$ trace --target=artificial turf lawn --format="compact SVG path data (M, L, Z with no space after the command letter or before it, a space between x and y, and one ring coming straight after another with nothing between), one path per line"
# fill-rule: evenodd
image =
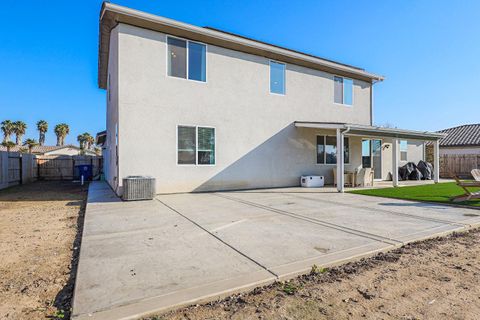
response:
M369 189L365 189L349 191L350 193L399 199L421 201L445 203L450 203L468 206L480 207L480 199L461 202L452 202L450 199L455 196L463 194L465 191L454 183L439 183L437 184L433 184L414 186L408 186L395 188ZM480 188L470 188L471 191L479 191Z

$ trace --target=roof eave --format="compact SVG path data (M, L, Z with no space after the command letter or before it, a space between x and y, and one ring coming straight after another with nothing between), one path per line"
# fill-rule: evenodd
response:
M438 140L443 138L447 135L441 133L425 131L408 130L393 128L388 128L355 124L341 123L325 123L319 122L299 121L295 121L295 126L298 127L310 128L325 129L335 129L348 130L348 134L353 135L373 136L404 139L421 140Z
M345 65L294 51L225 33L188 24L136 10L114 4L103 2L100 14L98 84L100 88L106 89L109 43L109 39L110 31L119 23L123 23L191 39L235 50L262 56L290 63L350 77L361 80L370 82L383 81L385 77L365 71L352 66Z

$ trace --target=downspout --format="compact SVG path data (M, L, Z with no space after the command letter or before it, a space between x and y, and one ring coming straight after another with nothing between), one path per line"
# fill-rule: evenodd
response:
M344 191L344 183L345 185L344 178L345 169L344 160L344 153L345 149L344 142L344 135L350 131L350 127L346 125L345 124L346 129L342 131L341 129L337 129L337 146L341 146L343 147L337 149L337 167L336 171L337 175L337 188L338 192L343 193ZM342 150L339 149L344 149Z
M374 115L373 110L373 86L375 82L373 81L372 80L370 91L370 125L373 126L373 119Z
M350 125L349 127L348 125L347 128L345 131L342 131L342 134L344 134L348 133L351 129Z

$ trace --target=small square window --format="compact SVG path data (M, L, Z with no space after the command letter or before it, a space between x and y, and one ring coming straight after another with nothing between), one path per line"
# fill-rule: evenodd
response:
M177 164L202 165L215 165L215 129L210 127L186 126L177 126Z
M171 37L167 37L168 75L174 77L198 81L206 82L206 45L199 43L181 39Z

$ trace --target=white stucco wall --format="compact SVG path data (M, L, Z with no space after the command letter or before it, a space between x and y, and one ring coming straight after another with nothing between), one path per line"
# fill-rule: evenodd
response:
M166 76L166 34L120 24L118 28L118 76L110 76L118 80L119 162L119 176L144 174L157 177L157 192L184 192L206 190L253 188L297 185L301 174L325 174L330 181L332 165L315 165L315 129L296 129L292 123L297 120L304 121L344 122L370 125L370 83L354 80L354 90L353 107L333 104L333 75L328 73L288 64L286 68L286 96L269 94L269 59L207 45L207 83L195 82ZM211 126L216 128L216 166L184 166L176 164L176 125L190 125ZM361 166L361 138L352 138L352 166ZM115 121L115 111L110 101L108 124L109 146L112 142L111 126ZM109 69L115 63L110 61ZM112 184L111 173L108 180Z
M103 168L106 180L114 190L117 190L118 184L118 171L116 157L117 157L116 144L116 127L118 123L119 116L118 111L118 52L118 31L119 27L118 26L111 31L109 55L108 74L109 78L106 99L107 108L106 127L107 135L105 145L103 150L104 162L104 166Z

